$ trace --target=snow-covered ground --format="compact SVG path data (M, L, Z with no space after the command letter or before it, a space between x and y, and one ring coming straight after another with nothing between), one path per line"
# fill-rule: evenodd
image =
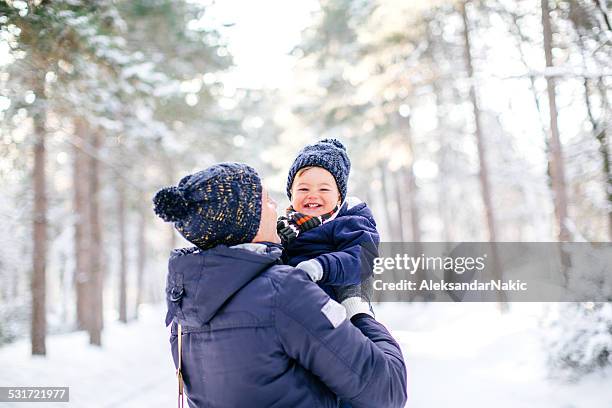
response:
M612 372L590 376L576 385L547 381L538 320L543 304L513 304L510 313L500 314L494 304L479 303L455 304L387 304L375 306L377 317L391 329L402 346L409 370L409 407L420 408L470 407L523 408L612 408ZM108 323L104 333L102 348L90 347L85 333L78 333L50 336L47 343L48 355L45 359L29 357L29 342L22 341L0 348L0 386L70 386L70 403L4 403L0 406L20 408L29 407L170 407L176 405L176 385L161 306L142 309L140 321L125 326L118 323Z
M164 314L161 307L145 307L140 310L141 320L127 325L116 322L106 322L102 340L103 348L89 346L87 333L81 332L47 337L47 358L30 357L29 341L22 341L0 348L0 386L70 386L70 403L0 403L2 407L24 408L29 406L41 408L62 407L95 408L150 407L176 407L176 383L173 364L169 351L168 332L163 323Z
M495 303L419 303L411 305L384 304L376 307L377 315L391 329L401 345L408 368L408 407L421 408L435 407L472 408L488 407L503 408L612 408L612 371L588 376L575 385L548 380L545 362L546 355L542 341L542 329L539 324L543 309L555 304L512 303L510 312L501 314Z

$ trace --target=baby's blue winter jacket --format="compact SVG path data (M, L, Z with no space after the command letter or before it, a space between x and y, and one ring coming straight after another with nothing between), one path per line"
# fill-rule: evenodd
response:
M241 407L292 408L337 407L339 397L352 403L354 407L403 407L406 401L406 370L399 346L384 327L368 315L358 314L350 321L342 316L344 308L332 300L300 270L279 263L281 250L271 243L257 251L220 245L208 250L175 250L170 258L167 285L168 312L166 324L172 323L170 343L175 364L177 364L177 322L182 323L182 369L188 404L192 407Z
M285 246L285 261L288 265L295 266L305 260L316 259L323 267L323 277L317 282L328 295L335 299L331 286L342 286L358 284L366 278L372 275L372 262L378 255L377 248L380 240L373 215L365 203L361 202L351 207L350 199L342 205L336 218L321 225L301 233L295 239Z

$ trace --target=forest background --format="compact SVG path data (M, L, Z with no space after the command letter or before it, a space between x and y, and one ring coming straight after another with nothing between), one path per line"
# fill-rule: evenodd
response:
M105 321L134 322L142 305L163 303L166 259L170 249L186 244L171 228L153 215L150 199L159 187L176 183L181 176L220 161L245 161L256 168L283 209L288 203L284 193L287 171L299 148L326 136L342 139L353 162L349 193L367 202L373 210L384 241L434 241L609 242L612 237L612 171L610 161L612 62L612 14L605 0L473 0L469 1L329 0L299 3L300 23L283 16L290 8L257 7L210 1L176 0L0 1L0 220L0 345L29 337L32 355L46 355L46 336L85 329L92 345L101 346ZM612 312L610 303L559 305L565 318L548 323L564 333L550 339L550 362L576 377L612 364ZM260 21L241 27L239 13L271 14ZM285 55L280 59L268 51L280 40Z

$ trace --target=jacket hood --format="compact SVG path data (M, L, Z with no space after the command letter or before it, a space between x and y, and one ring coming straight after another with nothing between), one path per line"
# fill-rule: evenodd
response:
M252 246L248 249L248 245L243 246L229 247L222 245L206 250L195 248L179 249L172 251L169 263L166 292L167 297L168 311L166 318L166 326L170 323L175 316L186 326L198 327L209 322L227 301L231 297L254 278L272 265L279 262L282 251L277 244L248 244Z
M355 197L349 197L343 204L340 209L338 213L338 217L345 216L358 216L363 217L367 219L374 225L376 225L373 215L367 204Z

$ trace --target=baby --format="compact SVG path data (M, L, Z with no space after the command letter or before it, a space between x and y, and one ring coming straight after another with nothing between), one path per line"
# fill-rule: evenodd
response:
M347 198L347 181L350 170L350 160L342 143L334 139L324 139L315 144L306 146L297 156L289 172L287 184L287 193L291 203L285 216L280 217L278 221L278 231L285 249L286 263L301 269L331 297L337 300L332 287L337 286L359 285L371 277L371 267L373 260L377 255L379 236L373 216L366 204L353 197Z

